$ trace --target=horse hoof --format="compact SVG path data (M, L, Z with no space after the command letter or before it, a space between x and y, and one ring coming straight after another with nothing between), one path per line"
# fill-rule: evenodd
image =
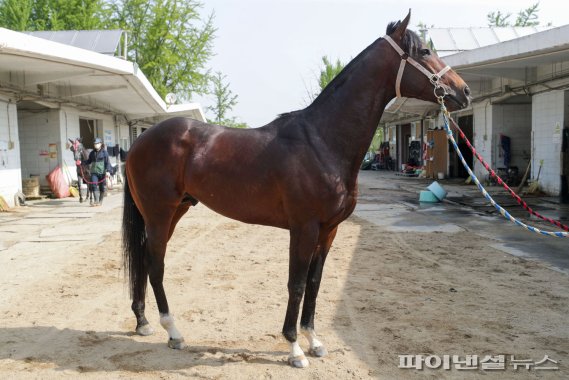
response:
M323 346L319 346L317 347L311 348L309 349L309 353L311 356L318 357L323 357L327 355L328 353L327 349Z
M182 349L186 347L186 345L184 342L184 338L175 339L171 338L170 338L168 342L168 347L174 349Z
M148 336L153 334L154 333L154 329L149 325L151 324L144 324L146 325L138 326L137 325L136 332L137 334L143 336Z
M289 357L288 361L291 366L295 368L305 368L309 366L309 362L305 356L303 355L299 355L301 356Z

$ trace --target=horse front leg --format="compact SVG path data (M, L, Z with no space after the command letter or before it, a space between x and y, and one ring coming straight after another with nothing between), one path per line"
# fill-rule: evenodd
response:
M175 325L173 316L169 313L169 308L163 284L164 270L164 261L170 226L172 218L170 217L151 226L147 225L147 247L145 259L146 267L148 271L149 278L156 300L160 316L160 324L169 333L168 347L175 349L181 349L185 347L184 339Z
M324 266L326 258L337 232L337 226L330 230L324 230L320 232L318 246L315 253L312 258L310 265L308 274L300 325L302 334L308 339L309 345L309 354L316 357L322 357L327 355L327 351L325 347L318 339L314 328L314 322L316 303Z
M285 319L282 332L290 345L289 364L294 367L301 368L307 367L309 363L304 354L297 341L297 324L301 300L305 291L307 277L311 260L317 244L319 228L317 223L313 223L297 228L291 228L290 235L289 271L288 286L289 297Z

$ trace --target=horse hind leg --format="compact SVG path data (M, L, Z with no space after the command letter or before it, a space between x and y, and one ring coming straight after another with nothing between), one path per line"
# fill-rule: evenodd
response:
M168 241L169 241L174 232L176 226L179 221L183 216L189 209L190 207L194 206L199 202L190 196L183 199L181 203L176 210L172 219L168 235Z
M145 299L147 284L148 275L145 266L140 268L141 272L138 277L138 281L134 287L133 300L131 308L135 315L137 322L136 331L137 335L146 336L154 334L154 330L149 323L145 316Z
M177 211L161 218L157 218L152 222L147 224L147 246L145 260L149 278L156 300L160 317L160 324L169 333L168 347L175 349L181 349L185 347L184 338L176 327L173 316L170 313L166 295L163 285L164 269L164 261L167 243L170 236L171 225L174 220L175 215L179 221L180 216Z

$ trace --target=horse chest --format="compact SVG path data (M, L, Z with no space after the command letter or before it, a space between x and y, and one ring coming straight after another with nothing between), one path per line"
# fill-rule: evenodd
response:
M331 192L324 203L325 207L325 213L322 219L331 224L337 224L341 222L351 215L355 207L357 198L357 192L354 190L350 191L347 187L343 186L335 187L335 191Z

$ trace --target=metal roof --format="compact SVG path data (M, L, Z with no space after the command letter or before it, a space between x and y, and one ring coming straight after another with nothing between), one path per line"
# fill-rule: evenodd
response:
M479 27L457 28L434 28L422 30L421 32L425 41L429 42L436 50L438 55L442 57L448 55L457 53L503 42L518 38L549 29L554 28L551 26L534 26L530 27Z
M122 30L72 30L68 31L43 31L23 32L23 33L36 37L92 51L103 54L114 56L120 44L121 37L125 32Z
M188 103L170 107L159 95L135 63L122 59L67 45L2 28L0 28L0 93L14 93L22 100L74 106L86 110L123 114L129 119L143 119L175 114L188 116L205 122L205 117L200 105L196 103Z
M470 35L463 33L455 33L458 28L445 29L433 42L438 54L443 56L445 51L441 52L437 46L450 49L458 47L465 48L470 44L474 44L474 37L477 37L476 42L482 46L468 50L458 51L451 55L449 49L443 60L455 70L471 87L482 80L499 77L512 79L524 82L528 74L528 68L537 71L537 67L545 65L556 65L563 68L569 60L569 25L558 27L532 28L460 28L464 31L478 30ZM410 98L399 98L388 104L382 118L382 123L390 123L400 120L413 119L424 116L438 109L438 104ZM481 45L491 41L493 37L504 39L504 41L491 44ZM445 36L457 37L455 41L443 40ZM521 37L515 37L514 33L519 33ZM549 73L547 79L554 80ZM491 31L494 37L487 32ZM465 41L470 38L470 42Z

